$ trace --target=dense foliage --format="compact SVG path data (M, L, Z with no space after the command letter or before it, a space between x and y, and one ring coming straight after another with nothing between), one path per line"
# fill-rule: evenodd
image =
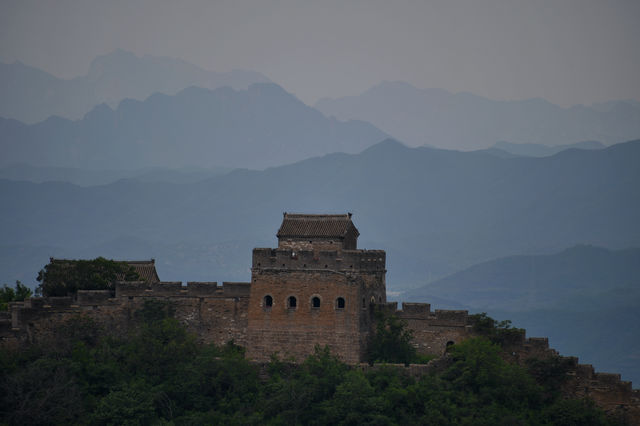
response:
M45 296L65 296L73 294L79 290L113 290L115 281L119 277L126 281L137 280L139 276L133 267L124 262L120 262L99 257L92 260L75 260L53 261L46 265L39 273L37 279L40 283L36 291Z
M525 331L524 329L512 327L510 320L506 320L498 321L490 317L485 313L481 313L468 316L473 326L473 331L477 334L484 336L496 344L502 345L516 341L525 337Z
M23 284L18 280L15 284L15 288L10 287L5 284L0 290L0 311L6 311L8 308L8 303L16 301L23 301L28 298L32 296L32 290Z
M222 347L200 344L171 316L171 306L163 302L149 302L137 314L141 325L127 336L119 338L107 335L89 320L79 317L60 329L60 336L52 337L58 344L42 344L20 352L0 351L0 424L94 424L98 425L193 424L437 424L472 424L476 425L519 424L599 425L608 423L602 412L587 400L566 401L547 391L545 383L536 383L525 369L503 362L499 346L484 338L467 340L450 348L450 364L437 373L419 378L408 377L397 368L388 366L366 372L343 364L325 348L319 348L299 366L275 358L265 366L254 365L244 358L242 349L232 343Z
M419 355L412 343L413 337L413 332L408 327L406 322L394 315L383 310L375 311L376 327L375 331L371 336L368 343L368 361L371 363L401 363L407 365L411 363L426 363L433 357Z

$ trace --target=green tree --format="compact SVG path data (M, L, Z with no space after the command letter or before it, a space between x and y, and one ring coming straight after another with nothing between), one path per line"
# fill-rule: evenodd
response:
M24 285L18 280L17 280L15 284L15 288L9 287L6 283L0 290L0 311L6 311L8 308L8 303L18 301L23 301L26 299L31 297L33 293L31 289Z
M380 310L375 311L376 328L375 333L370 337L368 346L367 357L369 363L380 362L408 364L418 359L415 347L412 345L413 337L412 331L407 327L407 323L396 316Z
M121 386L117 389L112 390L108 395L101 399L95 411L91 417L91 423L101 425L128 425L132 426L147 425L157 423L157 416L154 402L157 395L153 388L143 381L139 380Z
M40 283L36 291L45 296L66 296L70 294L74 294L79 290L114 290L115 282L118 278L128 281L137 280L139 276L133 267L124 262L119 262L99 257L92 260L72 260L58 261L54 260L45 266L39 273L37 279Z
M477 334L483 336L500 345L504 345L516 341L524 337L525 333L524 329L513 327L510 320L497 321L484 313L470 315L469 318L473 326L473 331Z

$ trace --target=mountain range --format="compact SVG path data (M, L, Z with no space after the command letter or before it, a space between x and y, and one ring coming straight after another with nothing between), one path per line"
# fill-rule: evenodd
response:
M624 379L640 384L640 330L634 325L640 322L640 248L612 250L586 245L579 245L554 254L509 256L481 263L401 295L398 299L409 301L435 301L440 308L467 309L473 312L486 312L495 318L513 320L515 326L525 328L529 336L548 336L552 346L564 354L580 354L581 362L592 363L601 371L614 371L622 373Z
M541 144L525 143L519 144L503 141L501 141L496 143L486 150L492 152L501 151L502 156L505 153L517 156L542 157L554 155L568 149L602 149L606 146L597 141L584 141L571 144L565 144L552 146Z
M530 99L518 101L496 101L469 93L451 93L442 89L419 89L403 82L383 82L359 95L333 99L321 99L314 106L328 116L334 116L342 120L357 119L367 121L396 138L413 146L427 145L450 149L475 150L487 148L499 141L553 145L567 144L591 140L596 140L608 145L637 138L640 133L640 103L633 101L617 101L588 106L577 105L566 109L541 99Z
M35 183L0 180L0 233L8 244L18 246L26 259L29 247L54 246L65 250L67 256L83 256L97 246L117 256L120 249L128 255L145 258L159 251L149 247L161 246L166 256L171 246L176 258L202 259L202 263L193 266L189 276L174 276L168 266L164 279L219 279L242 280L248 277L251 247L272 245L282 212L352 212L362 236L360 246L388 250L389 290L398 291L421 285L483 261L514 254L549 253L584 242L613 249L640 245L640 193L636 190L640 184L640 141L619 144L600 150L568 150L550 157L534 158L524 157L502 158L484 152L463 152L426 148L409 148L390 139L356 154L331 154L261 171L237 170L198 182L181 184L123 180L103 186L81 187L61 182ZM217 250L215 266L196 252L202 247L223 247L231 243L238 247L233 255ZM139 252L130 251L131 239L141 248ZM13 277L15 270L0 271L2 276Z
M273 83L255 83L245 90L237 90L227 87L212 90L195 87L186 88L175 95L154 94L143 101L128 99L121 101L115 110L104 104L95 107L80 120L75 121L54 117L33 125L27 125L15 120L0 119L0 166L23 163L41 167L65 167L102 170L117 169L201 167L262 168L284 164L336 151L355 153L383 139L386 134L368 123L357 121L344 122L328 118Z
M14 119L27 123L39 122L53 115L71 119L79 119L98 104L106 103L114 109L120 101L126 98L141 100L155 93L173 94L192 85L212 89L227 86L237 89L246 89L250 84L271 82L268 78L257 72L241 70L222 72L209 71L184 61L167 57L144 56L139 57L132 53L119 49L108 54L96 57L91 63L87 74L68 80L58 78L42 70L17 62L10 64L0 63L0 116Z

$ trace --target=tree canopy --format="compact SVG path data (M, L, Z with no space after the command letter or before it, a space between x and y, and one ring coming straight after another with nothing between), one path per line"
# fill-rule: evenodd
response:
M22 301L32 296L32 290L17 280L15 284L15 288L9 287L6 283L0 290L0 311L7 310L9 302Z
M500 356L500 346L484 337L469 339L453 346L449 352L450 365L430 375L411 377L397 367L385 366L366 372L343 363L325 347L320 347L301 364L292 364L274 357L270 363L258 365L245 359L243 350L231 342L223 346L201 344L172 315L173 310L169 302L148 301L135 315L142 320L126 335L112 335L84 316L71 319L50 344L36 345L24 351L0 350L0 423L12 425L77 424L105 425L188 424L282 424L391 425L399 424L470 425L530 424L535 425L599 425L616 424L589 400L566 400L548 389L556 382L548 377L540 383L525 368L505 362ZM551 369L549 375L565 374L561 369Z
M79 290L114 290L115 282L118 278L127 281L140 279L134 268L125 262L120 262L99 257L92 260L53 260L39 272L37 279L40 283L36 291L45 296L66 296L70 294L74 294Z

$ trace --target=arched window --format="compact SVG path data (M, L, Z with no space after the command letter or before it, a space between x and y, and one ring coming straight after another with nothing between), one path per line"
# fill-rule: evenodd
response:
M292 296L290 296L287 300L287 307L293 309L295 309L297 306L297 301L296 297Z
M339 309L344 309L345 307L345 299L342 297L338 297L336 300L336 308Z
M314 308L320 308L321 302L321 300L318 296L314 296L311 301L311 306Z
M273 305L273 297L270 295L265 295L263 301L263 306L266 308L271 308Z

